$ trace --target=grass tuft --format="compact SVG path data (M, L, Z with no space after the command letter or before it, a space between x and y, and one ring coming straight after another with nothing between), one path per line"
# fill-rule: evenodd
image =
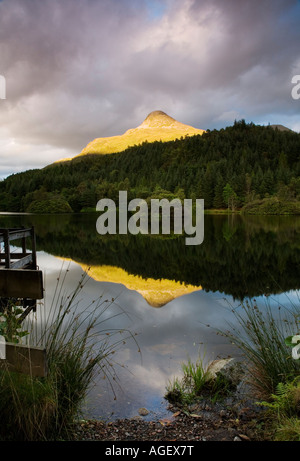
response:
M177 377L167 384L165 397L170 403L188 405L202 398L207 398L213 402L219 401L228 396L232 389L232 383L220 373L213 377L210 371L210 365L204 366L203 361L200 357L194 364L189 358L187 363L183 363L182 366L183 377L181 379Z
M79 295L89 279L85 272L72 294L66 294L63 290L67 272L64 275L60 274L50 310L44 322L39 326L35 318L31 318L26 326L30 333L27 337L31 340L31 345L46 347L48 374L43 378L37 378L12 372L6 369L0 369L0 408L1 418L0 435L3 440L54 440L67 437L73 422L79 417L82 404L92 384L96 374L103 373L111 384L112 390L117 380L115 354L130 338L136 341L133 335L127 330L117 330L105 328L105 321L126 313L113 302L116 300L104 300L100 298L91 302L89 306L83 307Z
M238 327L231 325L231 330L220 333L225 336L236 346L241 350L249 365L249 382L254 392L260 398L265 398L274 393L278 384L284 382L290 381L299 375L300 371L300 361L293 360L291 356L291 350L285 343L285 338L296 333L299 329L300 311L299 306L293 305L289 308L281 305L273 307L267 300L263 307L258 307L256 302L247 301L240 306L232 311L238 324Z

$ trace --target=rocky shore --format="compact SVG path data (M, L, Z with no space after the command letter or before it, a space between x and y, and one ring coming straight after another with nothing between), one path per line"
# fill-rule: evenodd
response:
M181 441L231 441L261 441L263 436L259 432L257 423L261 416L263 409L250 399L241 381L234 393L221 402L212 403L211 399L202 398L187 406L181 406L177 401L168 406L173 415L167 418L150 421L146 421L142 418L148 413L147 409L140 409L138 416L130 419L123 419L111 422L95 421L79 421L73 426L72 440L97 441ZM228 368L227 361L223 370L230 369L230 376L236 376L232 371L232 367Z
M239 409L235 408L229 408L223 405L211 404L205 402L191 406L190 411L174 408L174 412L173 417L155 421L144 421L143 417L139 416L131 419L118 420L113 422L91 421L81 421L74 425L72 440L97 441L251 441L260 440L260 436L255 426L255 422L259 415L259 410L251 406L240 406Z

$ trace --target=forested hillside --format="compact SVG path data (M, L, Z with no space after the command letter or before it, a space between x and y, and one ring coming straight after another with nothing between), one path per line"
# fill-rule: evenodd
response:
M208 131L202 135L198 135L174 141L147 143L129 148L123 152L109 155L93 155L78 157L70 161L51 165L42 169L28 171L10 176L0 183L0 211L57 212L77 212L94 208L99 199L108 197L118 201L118 190L128 190L128 200L135 198L181 198L204 199L206 209L239 209L245 205L254 211L258 200L265 199L266 206L276 206L283 203L295 204L300 198L300 134L249 124L242 120L225 129Z

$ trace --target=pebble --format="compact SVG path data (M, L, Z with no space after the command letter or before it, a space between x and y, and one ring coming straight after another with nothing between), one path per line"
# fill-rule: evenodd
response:
M149 411L145 408L140 408L138 411L139 415L144 416L148 415L149 413Z
M247 436L243 434L239 434L239 438L245 441L250 441L251 439Z

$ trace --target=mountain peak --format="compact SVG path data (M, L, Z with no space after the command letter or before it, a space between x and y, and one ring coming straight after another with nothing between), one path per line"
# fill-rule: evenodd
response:
M144 121L138 128L160 127L163 127L173 125L174 123L178 123L175 119L171 117L164 112L159 110L157 110L148 114L148 115Z
M203 134L204 130L195 128L177 121L161 110L156 110L149 113L143 122L135 128L128 129L124 134L110 137L101 138L97 138L90 142L82 151L79 155L96 154L106 154L120 152L131 146L141 144L146 141L150 143L156 141L161 141L165 142L181 138L182 137Z
M269 125L274 129L278 129L280 131L289 131L291 132L292 130L280 124L272 124L274 125Z
M165 116L169 117L166 113L160 110L155 110L148 114L149 115L145 118L148 119L154 118L160 116Z

